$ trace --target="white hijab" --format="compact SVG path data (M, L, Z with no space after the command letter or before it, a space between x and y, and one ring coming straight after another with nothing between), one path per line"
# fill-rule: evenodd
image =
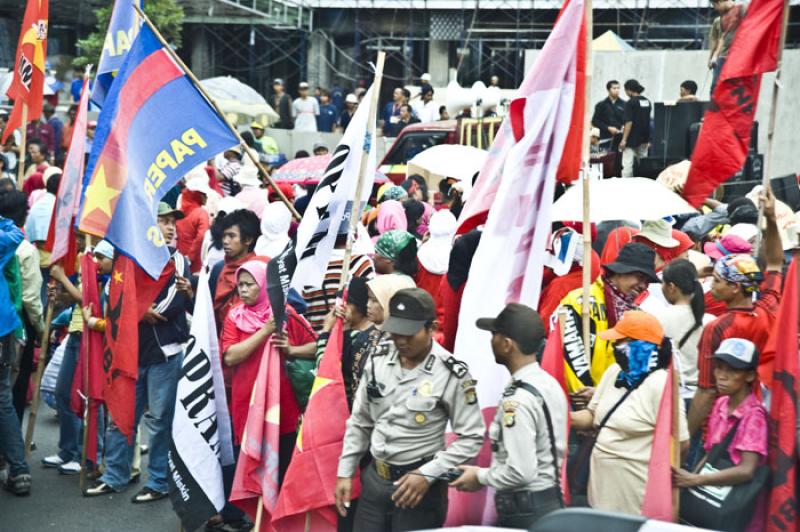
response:
M265 256L271 258L278 256L286 246L290 240L288 233L291 225L292 215L286 206L281 202L274 202L269 204L263 209L260 228L263 235L258 238L255 247L255 253L260 256Z
M418 251L418 258L421 265L429 272L436 275L441 275L447 272L454 234L457 226L457 221L454 215L448 210L440 210L431 217L429 224L429 228L430 238L424 243L420 247Z

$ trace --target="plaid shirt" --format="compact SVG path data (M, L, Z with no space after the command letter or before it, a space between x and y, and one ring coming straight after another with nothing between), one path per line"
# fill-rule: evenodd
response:
M731 308L714 320L705 326L700 341L698 351L698 387L707 389L715 387L712 357L722 341L728 338L740 338L747 339L753 342L757 348L759 353L763 353L765 347L779 308L781 292L782 274L777 272L767 272L759 290L759 297L752 308Z

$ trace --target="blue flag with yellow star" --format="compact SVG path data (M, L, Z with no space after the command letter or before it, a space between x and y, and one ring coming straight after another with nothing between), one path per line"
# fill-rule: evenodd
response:
M134 2L127 0L116 0L114 5L101 56L98 64L96 80L91 96L92 102L102 107L106 98L109 89L113 82L114 77L121 66L139 31L142 23L134 8ZM143 0L135 0L139 8L143 8Z
M238 139L165 50L149 27L143 25L110 89L100 116L84 180L85 191L78 219L79 230L107 239L120 251L131 258L153 278L158 277L169 258L167 245L158 227L156 215L159 201L188 171L238 143Z

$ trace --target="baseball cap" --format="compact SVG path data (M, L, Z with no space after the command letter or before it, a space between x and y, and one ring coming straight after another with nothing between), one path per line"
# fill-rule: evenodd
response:
M251 129L259 129L264 130L264 125L262 124L258 121L254 120L250 125Z
M284 84L284 82L282 78L275 78L273 81L273 85L279 85L283 86Z
M751 341L739 338L729 338L722 341L712 357L725 362L735 369L751 369L753 370L757 368L759 355L755 346Z
M389 317L381 326L382 330L402 336L411 336L419 332L426 323L436 319L436 312L435 303L431 295L425 290L418 288L407 288L398 291L389 301Z
M172 215L178 220L184 218L185 214L181 211L172 207L168 203L161 201L163 202L159 202L157 216L163 216Z
M309 88L309 84L306 82L300 82L298 86L298 89L302 90L303 89L307 89Z
M653 316L643 311L638 311L632 310L625 313L620 321L618 321L614 328L603 331L598 334L600 338L607 341L615 341L623 338L627 338L646 341L660 346L664 336L663 328L657 319Z
M544 325L538 312L528 306L517 303L510 303L500 312L496 318L481 318L476 321L476 325L479 329L502 334L515 341L519 346L521 351L526 354L532 354L536 352L544 335Z
M431 74L429 73L423 73L421 77L419 78L423 81L425 81L430 82L432 78Z
M356 104L358 103L358 99L356 95L352 93L346 95L345 102L348 103L352 103Z
M94 254L101 255L107 258L112 259L114 258L114 249L111 243L104 239L97 243L93 251Z

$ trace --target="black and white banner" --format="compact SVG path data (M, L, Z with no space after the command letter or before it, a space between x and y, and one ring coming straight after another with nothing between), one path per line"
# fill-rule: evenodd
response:
M344 221L349 220L349 209L356 196L356 188L364 152L369 153L359 198L362 204L368 199L372 189L377 163L375 139L371 138L368 126L373 87L370 87L353 117L333 154L322 180L314 192L297 231L297 242L296 246L297 266L291 286L300 291L307 287L320 288L335 242Z
M227 407L211 294L208 284L208 275L204 270L199 279L189 341L187 345L177 390L169 457L169 494L174 509L186 530L191 531L198 529L211 517L220 511L225 504L223 484L222 466L234 464L229 413Z

